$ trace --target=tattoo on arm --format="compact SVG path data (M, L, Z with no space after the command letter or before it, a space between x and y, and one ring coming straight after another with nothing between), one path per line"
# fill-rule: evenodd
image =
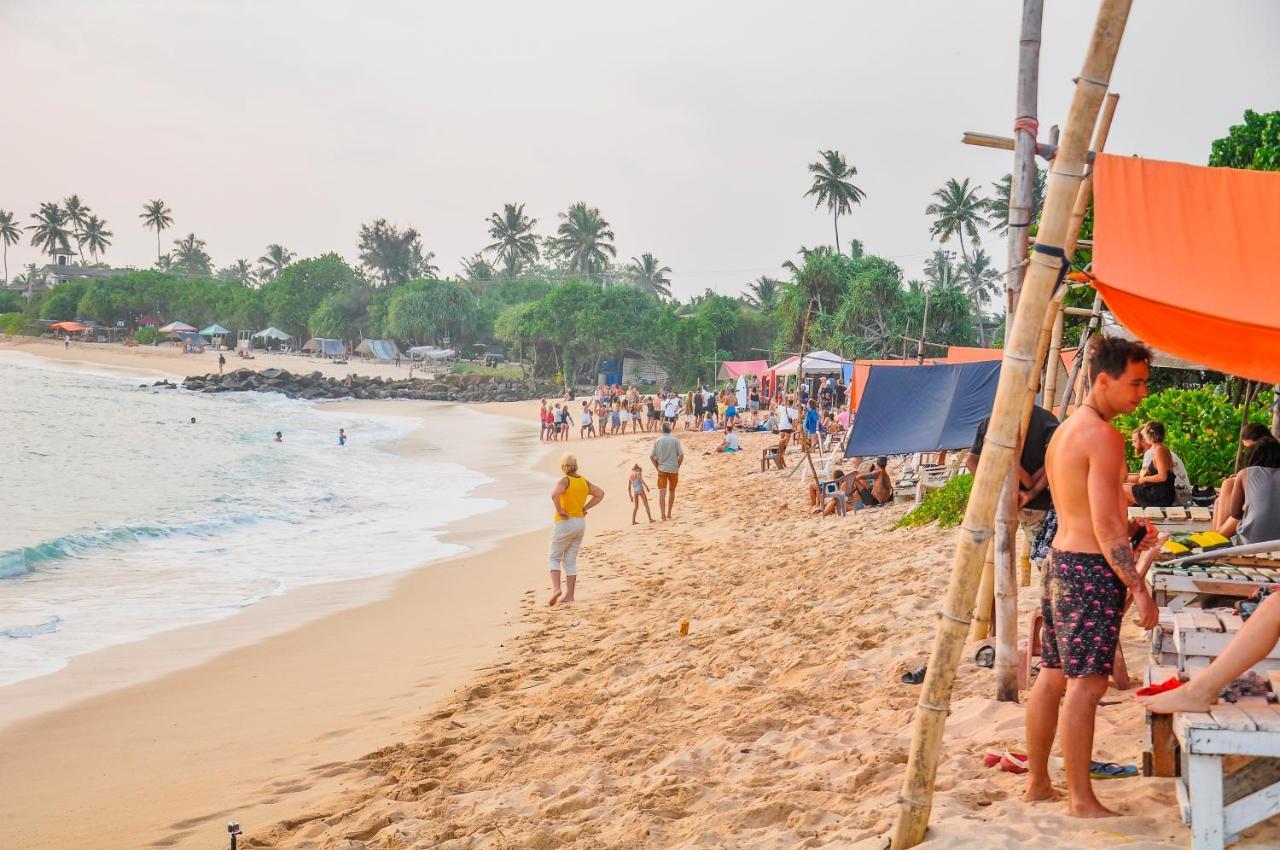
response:
M1141 581L1137 574L1134 553L1132 547L1127 540L1112 545L1106 557L1115 573L1128 588L1133 589L1137 587Z

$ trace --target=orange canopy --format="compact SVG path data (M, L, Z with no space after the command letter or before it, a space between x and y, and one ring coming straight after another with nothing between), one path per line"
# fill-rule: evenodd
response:
M50 329L54 330L58 330L66 332L82 332L88 329L87 325L73 321L63 321L50 325Z
M1111 155L1099 155L1095 164L1095 224L1092 272L1109 309L1134 335L1158 349L1217 370L1264 382L1280 383L1280 298L1275 296L1279 275L1273 249L1280 230L1280 173L1206 167Z
M997 360L1002 359L1003 353L1002 349L984 348L952 345L948 347L947 354L944 362L955 364L956 363Z

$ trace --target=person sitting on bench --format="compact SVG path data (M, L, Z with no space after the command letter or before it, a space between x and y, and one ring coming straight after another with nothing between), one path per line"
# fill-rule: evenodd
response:
M1213 508L1213 522L1215 530L1221 530L1226 527L1231 516L1231 508L1235 490L1238 486L1238 475L1229 475L1222 481ZM1249 423L1241 430L1240 441L1245 448L1244 457L1248 457L1250 449L1259 441L1265 438L1273 438L1270 428L1258 423ZM1232 534L1226 534L1229 538Z
M1280 539L1280 442L1269 436L1256 441L1246 456L1246 464L1236 476L1237 482L1231 494L1231 501L1227 507L1227 519L1217 530L1238 545L1271 541Z

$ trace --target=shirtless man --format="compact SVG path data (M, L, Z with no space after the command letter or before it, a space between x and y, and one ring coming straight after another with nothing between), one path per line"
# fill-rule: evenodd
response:
M1137 570L1137 556L1155 545L1156 536L1149 523L1128 521L1121 483L1125 469L1124 437L1110 423L1117 414L1132 412L1146 395L1151 352L1141 344L1118 338L1099 337L1091 344L1088 360L1091 389L1082 406L1054 433L1047 451L1045 466L1059 520L1042 599L1044 622L1041 670L1027 704L1028 784L1023 800L1036 801L1054 797L1047 766L1063 702L1062 743L1071 816L1095 818L1118 815L1100 804L1091 787L1090 769L1097 703L1106 692L1115 657L1127 593L1133 593L1138 625L1149 629L1158 623L1158 611ZM1140 527L1146 533L1136 552L1130 540Z

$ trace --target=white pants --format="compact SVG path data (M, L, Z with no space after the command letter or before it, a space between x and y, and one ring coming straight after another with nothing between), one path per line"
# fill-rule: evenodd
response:
M559 571L563 568L565 576L576 576L576 559L585 534L585 518L581 517L556 521L550 544L549 557L549 567L551 571Z

